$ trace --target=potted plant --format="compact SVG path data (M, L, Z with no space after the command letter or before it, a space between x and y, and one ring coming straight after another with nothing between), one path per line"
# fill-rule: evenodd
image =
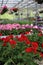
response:
M43 0L35 0L38 4L42 4L43 2Z
M15 12L19 11L18 10L18 8L12 8L11 10Z
M1 15L8 11L8 10L7 6L3 6L2 8Z
M18 16L18 13L15 13L16 16Z

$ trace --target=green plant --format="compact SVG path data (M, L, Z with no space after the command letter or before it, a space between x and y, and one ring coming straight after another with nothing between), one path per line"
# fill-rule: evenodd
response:
M16 38L12 38L14 37L12 36L11 35L5 38L0 39L0 62L4 63L1 65L5 64L3 65L38 65L35 61L36 59L41 60L39 59L43 58L43 35L38 36L38 34L34 33L36 34L34 34L30 36L31 35L27 36L23 35L20 37L16 36Z

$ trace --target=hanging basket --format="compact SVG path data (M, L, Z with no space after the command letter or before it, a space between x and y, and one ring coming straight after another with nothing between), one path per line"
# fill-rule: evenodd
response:
M39 11L39 13L43 13L43 9L42 11Z
M12 10L11 12L10 10L9 14L13 14Z
M17 16L20 14L16 13L14 14Z
M2 9L0 13L2 15L8 11L8 10L7 6L3 6L5 7L2 7Z
M38 4L42 4L43 2L43 0L35 0Z
M23 13L20 14L23 15Z
M15 12L19 11L18 10L18 8L12 8L11 10Z

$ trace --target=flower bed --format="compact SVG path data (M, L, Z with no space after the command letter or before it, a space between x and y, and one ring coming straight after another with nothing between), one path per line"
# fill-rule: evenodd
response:
M39 30L39 27L37 26L32 26L28 24L23 25L17 24L5 24L7 25L1 24L0 27L0 33L4 34L2 35L7 35L11 34L18 35L22 33L26 34L24 33L28 32L32 32L30 31L32 30L36 32L40 31ZM36 30L37 31L35 31L35 30Z
M16 65L39 65L35 62L34 62L36 59L41 60L43 57L43 34L42 33L38 34L40 33L34 33L36 34L28 35L26 36L22 34L22 35L18 37L17 35L14 39L13 35L10 35L5 38L1 38L3 39L0 38L0 63L2 65L7 65L5 64L9 65L13 65L11 64Z

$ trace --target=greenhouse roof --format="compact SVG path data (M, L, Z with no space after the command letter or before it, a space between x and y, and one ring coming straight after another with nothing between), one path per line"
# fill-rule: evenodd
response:
M0 7L5 6L5 5L9 7L9 8L14 7L23 8L26 7L24 8L29 7L33 8L31 7L35 8L36 6L36 2L33 0L0 0ZM42 5L38 4L38 8L42 8L41 7L43 8L43 3Z
M21 1L22 0L0 0L0 7L3 6L7 5L8 7L12 7L16 5L17 3Z

